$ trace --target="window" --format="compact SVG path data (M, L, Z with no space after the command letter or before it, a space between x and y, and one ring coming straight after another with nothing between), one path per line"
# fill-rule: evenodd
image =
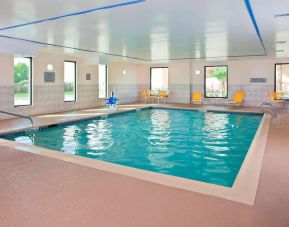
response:
M99 98L103 99L107 98L107 89L108 85L107 74L107 66L105 65L101 65L100 63L99 68Z
M167 91L168 89L168 68L151 68L150 73L150 86L151 90L156 91L162 90L163 91Z
M205 66L205 97L208 98L227 98L228 96L228 67L226 66Z
M282 92L283 94L283 98L288 99L289 97L289 63L287 64L276 64L275 67L275 92Z
M76 101L76 62L66 61L64 63L64 101L67 102L71 102Z
M17 106L23 106L32 105L32 58L28 57L15 57L14 60L14 105Z

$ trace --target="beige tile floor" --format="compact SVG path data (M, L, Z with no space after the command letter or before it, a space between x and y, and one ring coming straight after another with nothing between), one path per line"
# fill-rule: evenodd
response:
M21 226L25 227L44 226L151 226L161 227L178 226L184 227L195 226L258 226L289 227L289 113L282 113L271 121L269 132L256 199L254 206L249 206L231 201L152 183L125 176L110 173L41 156L12 149L0 143L0 226ZM90 117L105 112L104 108L103 109L85 110L34 117L36 125L51 124L68 120ZM29 127L29 123L19 119L13 119L5 121L0 121L0 132L13 128L13 130ZM120 108L124 110L141 105L127 105ZM258 109L244 108L243 111L256 111ZM216 107L206 106L206 108L224 109L224 107ZM177 105L183 107L190 107L187 105Z

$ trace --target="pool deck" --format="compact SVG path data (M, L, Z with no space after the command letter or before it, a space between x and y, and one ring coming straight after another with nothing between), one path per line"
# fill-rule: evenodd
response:
M254 206L250 206L215 197L153 183L129 177L66 162L22 151L0 144L0 226L67 226L71 227L78 226L167 226L233 226L275 226L289 227L289 136L289 113L280 113L278 117L271 120L258 188ZM107 113L105 109L93 109L38 116L33 117L36 126L59 123L66 121L83 119ZM29 127L29 121L22 119L11 119L0 122L0 133L9 130L18 130ZM126 111L135 108L143 107L143 104L121 105L120 110ZM202 108L225 111L229 109L225 107L217 106L205 106ZM165 105L169 107L200 108L200 106L182 105ZM236 111L257 112L258 108L241 108Z

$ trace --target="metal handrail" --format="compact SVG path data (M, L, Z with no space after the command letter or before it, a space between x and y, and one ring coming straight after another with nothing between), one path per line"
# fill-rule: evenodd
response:
M277 117L277 114L272 103L264 102L259 106L259 108L260 112L272 115L273 117ZM267 107L271 108L271 112L270 110L267 110L263 107Z
M34 123L31 117L26 116L18 114L13 113L0 110L0 113L9 115L18 117L23 118L29 120L32 126L33 126Z

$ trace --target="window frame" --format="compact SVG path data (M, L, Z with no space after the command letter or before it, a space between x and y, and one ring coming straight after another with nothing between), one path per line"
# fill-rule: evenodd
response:
M65 60L64 62L64 66L66 62L73 63L74 63L74 73L75 71L74 76L74 100L65 100L65 90L64 93L64 102L67 103L73 102L77 102L77 63L78 62L74 61ZM65 77L64 79L64 87L65 85ZM64 73L64 78L65 76L65 72ZM65 66L64 69L65 70Z
M276 91L276 87L277 73L277 65L282 65L280 66L284 65L288 65L289 67L289 63L275 63L274 76L274 92L278 92Z
M98 64L100 65L104 65L105 67L105 83L106 81L105 86L105 96L104 98L100 98L99 95L100 88L99 85L100 87L99 82L99 74L98 77L98 99L99 99L103 100L108 98L108 65L104 64Z
M17 58L26 58L30 60L30 66L29 64L30 69L29 78L30 84L29 82L30 91L29 100L29 104L25 105L15 105L15 93L12 94L14 94L13 97L14 107L19 107L32 106L33 104L33 83L32 85L33 81L32 82L33 78L33 62L32 64L33 58L31 57L15 57L14 55L14 59ZM15 85L14 82L14 72L13 74L13 89ZM13 70L14 68L14 63L13 65Z
M162 69L167 68L168 70L168 87L169 85L169 67L150 67L150 90L152 90L152 70L155 69Z
M205 98L209 98L212 99L210 98L224 99L228 99L229 83L229 79L228 81L229 75L229 70L228 65L213 65L211 66L204 66L204 96ZM227 95L223 97L215 97L207 96L206 85L206 68L209 68L210 67L212 68L213 67L217 68L215 67L226 67L227 71L227 81L226 79L227 84L226 88L227 92L226 93Z

